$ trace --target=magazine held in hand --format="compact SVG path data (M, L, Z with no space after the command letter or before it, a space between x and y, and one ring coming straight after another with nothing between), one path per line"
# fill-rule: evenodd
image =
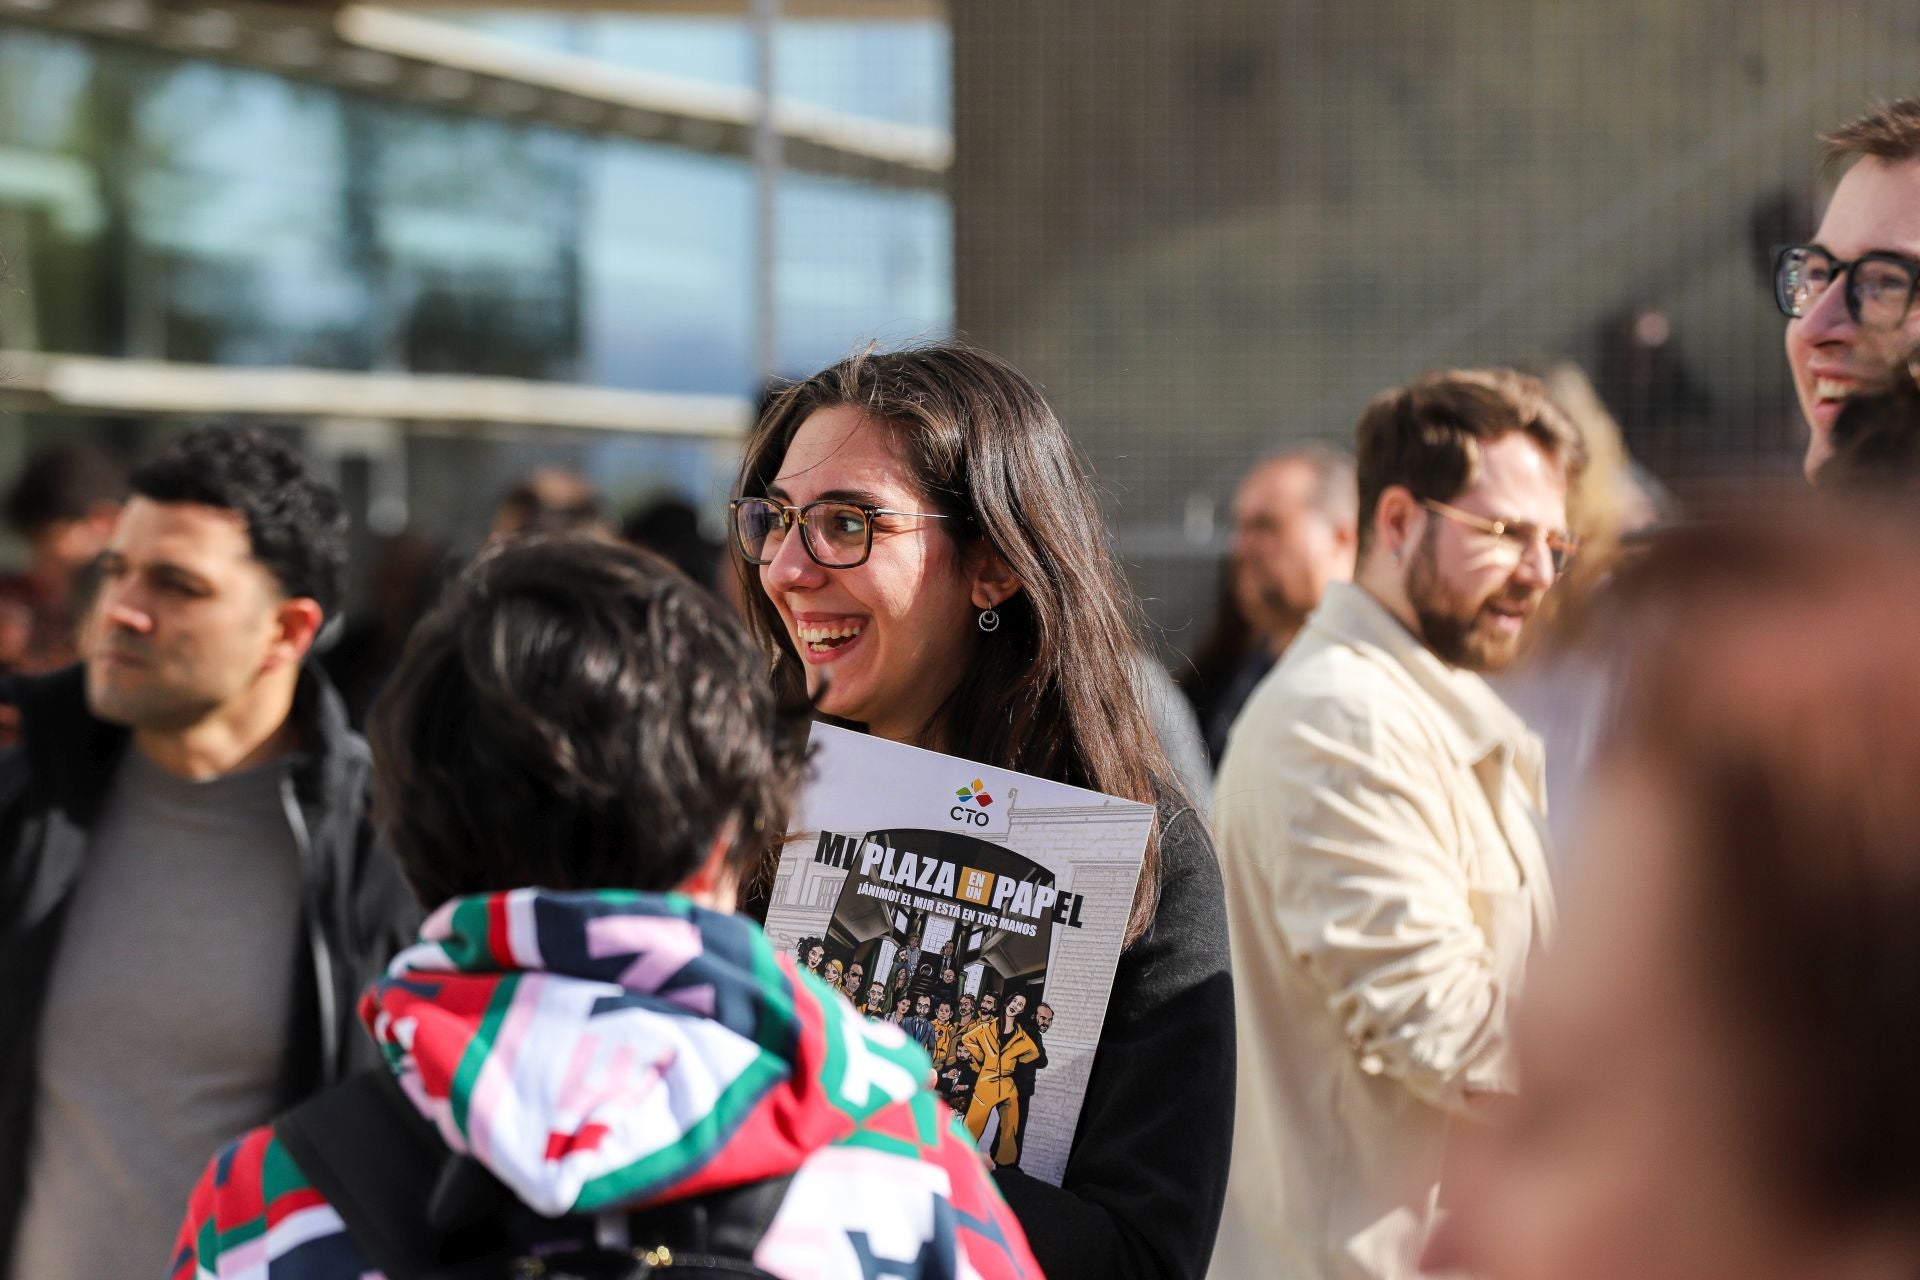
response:
M1057 1185L1062 1182L1155 812L1152 806L974 763L831 726L815 725L811 765L778 866L766 922L768 936L875 1021L888 1023L926 1049L935 1066L937 1089L991 1159Z

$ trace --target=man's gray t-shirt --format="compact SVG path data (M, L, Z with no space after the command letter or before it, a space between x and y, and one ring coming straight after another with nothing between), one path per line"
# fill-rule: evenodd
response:
M42 1027L26 1203L12 1258L12 1277L158 1277L165 1274L188 1195L209 1158L223 1142L271 1118L288 1034L301 889L297 849L280 796L284 763L197 783L174 777L129 748L91 837L84 872L72 898L52 972Z

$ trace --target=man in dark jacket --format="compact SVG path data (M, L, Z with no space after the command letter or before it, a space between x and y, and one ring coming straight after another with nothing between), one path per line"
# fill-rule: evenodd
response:
M346 526L337 494L308 476L297 453L257 432L209 429L187 433L134 475L132 496L99 563L100 588L87 624L84 666L0 687L22 718L23 741L0 760L0 1110L0 1277L153 1275L164 1267L177 1218L206 1155L237 1126L257 1123L359 1064L367 1042L352 1026L355 994L409 935L419 915L390 856L375 847L366 815L370 773L366 744L349 730L339 699L305 659L326 615L340 602Z
M1040 1001L1035 1007L1035 1013L1028 1030L1039 1051L1039 1057L1018 1063L1013 1070L1013 1081L1018 1101L1019 1124L1015 1136L1015 1153L1024 1152L1024 1139L1038 1072L1049 1066L1044 1037L1051 1027L1054 1015L1050 1005ZM1017 1153L1013 1164L1018 1167L1019 1161Z

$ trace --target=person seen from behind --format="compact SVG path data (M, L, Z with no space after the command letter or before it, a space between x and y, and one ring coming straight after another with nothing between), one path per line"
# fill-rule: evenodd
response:
M537 533L593 532L612 537L613 531L604 514L601 494L585 476L561 467L536 467L518 477L499 503L490 529L493 536L515 536Z
M1601 750L1595 792L1579 826L1583 877L1558 943L1522 1008L1515 1043L1526 1087L1499 1123L1454 1152L1443 1220L1425 1259L1432 1272L1508 1280L1903 1280L1920 1275L1920 1104L1910 1066L1920 1055L1920 930L1920 677L1912 642L1920 623L1920 558L1910 518L1879 524L1824 507L1794 515L1771 511L1722 525L1671 531L1621 577L1628 641L1621 713Z
M804 739L766 684L761 656L713 598L657 557L593 535L531 536L487 547L418 628L371 721L381 820L428 918L417 939L361 997L362 1034L382 1049L387 1066L227 1146L205 1170L180 1228L175 1280L246 1272L270 1280L409 1280L421 1258L466 1274L572 1276L719 1271L792 1280L1039 1275L1016 1221L928 1083L929 1059L895 1027L869 1024L734 908L740 884L785 826Z

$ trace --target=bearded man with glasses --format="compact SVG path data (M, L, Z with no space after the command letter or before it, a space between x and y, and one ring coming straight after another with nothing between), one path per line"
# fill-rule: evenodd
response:
M1920 280L1920 99L1904 99L1878 108L1823 137L1827 168L1842 173L1813 242L1780 249L1775 259L1775 300L1787 318L1785 343L1796 391L1811 432L1803 466L1810 479L1830 452L1832 426L1849 396L1881 389L1920 341L1920 310L1913 305Z
M1297 1280L1414 1280L1440 1182L1447 1133L1514 1089L1506 1022L1529 958L1551 930L1554 913L1544 822L1544 760L1541 744L1482 678L1512 662L1531 616L1576 549L1565 529L1567 485L1580 464L1579 437L1538 381L1505 370L1440 372L1376 398L1358 424L1359 560L1353 584L1335 583L1234 726L1215 793L1215 814L1233 950L1238 1038L1236 1127L1226 1212L1210 1273L1217 1278L1271 1275Z

